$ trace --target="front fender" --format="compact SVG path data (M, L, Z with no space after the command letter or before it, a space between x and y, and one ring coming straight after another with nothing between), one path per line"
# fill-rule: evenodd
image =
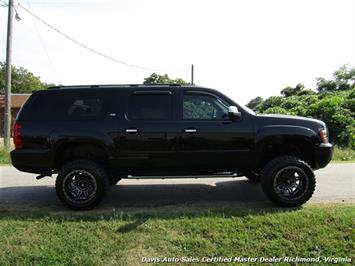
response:
M283 145L289 143L302 141L314 147L315 147L315 144L319 142L319 138L317 133L311 129L306 127L289 125L269 125L271 126L266 126L259 129L256 133L255 143L258 153L261 153L266 145L273 144L279 144Z

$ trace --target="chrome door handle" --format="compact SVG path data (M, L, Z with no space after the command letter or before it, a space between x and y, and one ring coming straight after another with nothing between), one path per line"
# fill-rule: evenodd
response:
M198 131L195 129L185 129L185 133L195 133Z
M125 129L126 133L136 133L139 131L136 129L126 129L126 131Z

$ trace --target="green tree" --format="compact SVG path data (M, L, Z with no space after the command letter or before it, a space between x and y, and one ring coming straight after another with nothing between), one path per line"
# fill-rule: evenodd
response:
M174 84L185 85L189 84L189 83L180 78L174 79L172 79L166 74L161 75L156 73L152 73L149 77L144 78L144 80L143 84Z
M48 84L40 81L40 77L35 76L32 72L22 67L17 68L17 67L12 66L11 81L11 89L13 93L29 93L35 90L42 90L54 84ZM5 73L6 65L4 62L0 62L0 90L2 94L4 92L5 82Z
M349 109L354 115L355 113L355 89L353 89L345 99L341 106L343 108Z
M248 103L248 106L260 113L277 114L285 114L296 115L315 118L324 121L328 126L330 133L330 140L335 144L342 146L349 146L355 148L355 68L351 68L343 66L335 71L332 79L328 80L321 78L317 79L317 92L312 90L306 90L302 84L299 84L295 87L287 87L281 91L282 96L272 96L264 100L260 97L256 97Z
M251 109L254 110L256 110L258 106L258 105L262 104L263 100L263 98L259 96L255 98L249 101L249 102L246 106Z
M296 87L289 87L291 86L284 88L286 89L281 90L281 95L285 97L289 97L292 96L297 95L302 91L304 90L304 85L302 84L297 84Z
M273 107L271 107L267 109L262 113L267 114L285 114L290 115L291 113L287 110L281 107L275 106Z
M328 80L324 78L317 78L317 90L320 92L333 91L350 90L355 88L355 68L350 68L346 65L342 66L338 70L333 73L333 79Z
M354 145L351 141L351 137L350 133L355 125L354 114L348 109L340 107L344 101L344 97L340 95L330 95L321 99L317 102L309 106L309 116L314 117L321 120L325 122L330 130L331 138L337 144L341 146L345 146Z
M259 105L258 106L257 111L262 112L263 112L268 109L272 107L281 106L284 100L284 98L280 96L271 96L265 100Z

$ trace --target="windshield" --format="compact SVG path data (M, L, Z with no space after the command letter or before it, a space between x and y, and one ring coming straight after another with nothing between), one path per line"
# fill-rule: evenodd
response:
M240 105L241 108L250 114L255 115L256 115L255 111L254 111L246 106L242 105Z
M232 99L227 97L226 95L222 94L225 97L223 98L229 100L228 102L218 97L218 101L219 100L222 102L220 103L224 105L228 108L231 105L235 105L237 104L234 104ZM245 111L249 114L254 115L256 115L256 113L251 109L244 105L238 104L237 105L237 107Z

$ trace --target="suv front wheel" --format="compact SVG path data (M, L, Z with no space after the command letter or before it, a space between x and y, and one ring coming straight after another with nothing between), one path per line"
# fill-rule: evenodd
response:
M98 204L99 204L107 190L109 185L109 181L105 171L96 163L88 160L78 160L66 164L59 173L56 180L56 192L59 199L66 205L72 209L77 210L88 210L93 208Z
M288 207L296 207L302 205L310 199L315 189L315 177L312 169L307 163L297 157L289 156L283 156L271 160L265 167L261 174L261 184L264 192L272 201L281 206Z

